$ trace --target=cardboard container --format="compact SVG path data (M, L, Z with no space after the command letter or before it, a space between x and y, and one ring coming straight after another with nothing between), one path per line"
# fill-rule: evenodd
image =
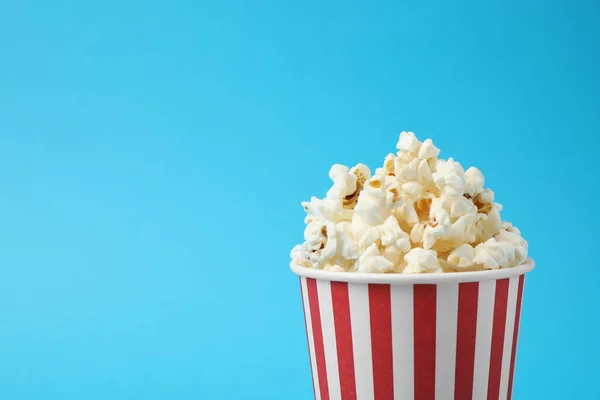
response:
M519 267L488 271L419 275L390 274L344 273L322 271L296 266L291 268L300 278L315 400L511 400L525 274L535 267L532 259Z

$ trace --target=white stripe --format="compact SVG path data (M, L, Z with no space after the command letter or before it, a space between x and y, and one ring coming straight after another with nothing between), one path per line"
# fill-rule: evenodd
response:
M437 284L436 327L436 357L435 400L454 400L455 367L456 363L457 326L458 312L458 283Z
M487 398L489 372L494 309L494 305L496 286L496 281L492 280L490 281L482 281L479 285L476 340L474 361L473 400L483 400Z
M513 375L513 391L514 393L515 382L517 381L516 378L516 361L518 353L518 346L521 329L519 328L516 339L517 341L517 345L515 349L515 355ZM522 291L521 306L521 320L522 318L523 303L525 287L524 286L526 282L527 278L524 278ZM516 329L516 323L517 321L515 317L515 326L514 326ZM520 320L519 323L520 325Z
M414 399L414 330L413 285L391 285L392 341L393 350L394 396L395 399Z
M516 306L518 291L519 276L510 278L509 283L507 310L505 329L505 336L504 340L502 364L499 395L499 399L503 400L507 399L508 385L510 370L510 366L512 347L514 328L514 324L516 312Z
M305 309L304 310L306 321L311 365L313 376L314 388L315 396L315 400L321 400L317 369L315 351L313 331L312 330L312 322L311 318L309 301L307 288L306 277L301 277L302 288L302 292L304 304Z
M336 342L334 318L331 290L330 282L318 280L317 283L323 338L325 360L329 393L330 399L340 399L341 395Z
M357 399L364 400L369 400L374 398L374 392L370 327L369 297L367 284L358 284L348 283L353 346L355 375L357 395Z

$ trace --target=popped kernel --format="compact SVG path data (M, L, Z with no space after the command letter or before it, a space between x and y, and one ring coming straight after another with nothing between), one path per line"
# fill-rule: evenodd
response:
M323 199L312 197L310 201L301 203L306 211L304 242L291 250L292 265L338 272L409 273L433 273L511 268L527 261L528 245L517 228L501 219L502 206L495 202L494 191L485 187L485 178L479 169L471 167L465 171L460 163L451 158L447 160L438 158L440 151L429 138L422 142L411 132L402 132L397 143L398 154L387 154L381 167L373 175L365 164L358 164L351 168L335 164L328 173L333 183Z
M442 272L442 270L435 250L428 250L421 248L413 248L404 257L406 264L407 264L402 273L429 273Z

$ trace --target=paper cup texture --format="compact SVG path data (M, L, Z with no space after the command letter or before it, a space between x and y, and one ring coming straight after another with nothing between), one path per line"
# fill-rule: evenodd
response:
M300 281L315 399L320 400L511 400L525 275L531 268L516 267L513 275L491 280L485 272L452 274L456 279L445 277L438 282L432 276L426 283L397 280L389 283L369 283L368 278L349 281L343 278L345 273L328 273L326 279L320 279L316 273L303 274L300 268L292 269L300 275ZM467 281L462 281L461 274L469 274ZM334 276L339 276L344 281L336 281Z

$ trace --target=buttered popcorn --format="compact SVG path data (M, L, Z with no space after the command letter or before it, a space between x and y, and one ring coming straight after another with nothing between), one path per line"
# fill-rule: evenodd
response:
M328 174L333 183L323 200L313 196L310 202L301 203L307 214L305 221L304 243L294 247L291 253L292 264L317 269L340 272L406 273L431 273L488 270L518 266L527 260L527 244L516 227L500 219L501 205L494 202L493 190L484 188L484 176L477 168L471 167L466 170L452 158L445 160L438 157L440 151L429 138L421 143L412 132L402 132L397 143L398 152L385 157L383 165L372 174L367 166L359 164L352 168L335 164Z

